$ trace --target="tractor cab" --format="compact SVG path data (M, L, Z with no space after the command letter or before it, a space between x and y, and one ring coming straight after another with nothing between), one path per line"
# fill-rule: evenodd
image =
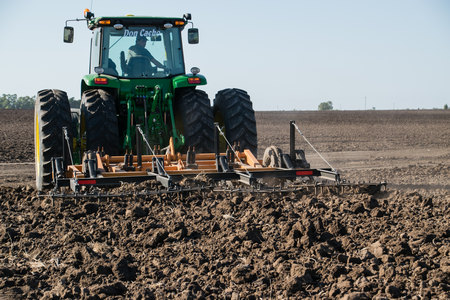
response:
M185 74L185 70L184 63L181 40L181 27L162 28L153 25L128 26L104 27L94 29L94 34L92 38L90 73L95 73L94 67L101 66L106 74L118 77L129 78L160 78L171 77L175 75Z
M121 17L104 17L94 18L94 14L87 9L84 14L88 27L93 33L91 44L90 74L100 73L120 78L165 78L185 74L183 51L181 36L181 32L191 18L191 14L186 14L181 18L139 17L129 15ZM192 44L198 43L198 29L191 27L188 31L188 42ZM73 42L73 27L65 26L64 42Z

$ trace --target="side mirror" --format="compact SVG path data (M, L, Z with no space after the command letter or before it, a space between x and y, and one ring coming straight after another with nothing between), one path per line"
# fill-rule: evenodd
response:
M67 43L71 43L73 42L74 34L74 29L73 27L65 26L64 29L64 42Z
M188 31L188 43L191 44L198 44L199 42L199 32L197 28L189 28Z

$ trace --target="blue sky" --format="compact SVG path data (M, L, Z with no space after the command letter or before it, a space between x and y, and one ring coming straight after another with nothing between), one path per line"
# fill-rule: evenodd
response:
M367 109L441 108L450 102L450 1L442 0L364 0L268 1L212 1L198 0L194 1L82 0L75 1L51 0L32 1L31 0L0 1L1 66L0 79L0 94L35 95L39 89L54 88L66 90L70 97L80 98L80 80L88 71L90 33L84 22L72 23L75 28L75 43L66 45L61 41L65 19L82 18L83 9L91 7L96 16L117 15L181 16L187 12L192 13L194 25L200 29L200 45L185 45L186 70L196 65L208 79L208 85L203 87L212 101L217 90L236 86L249 92L256 110L315 110L320 102L332 101L336 110Z

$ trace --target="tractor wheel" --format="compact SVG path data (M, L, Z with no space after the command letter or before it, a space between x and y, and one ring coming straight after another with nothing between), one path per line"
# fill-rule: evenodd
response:
M120 148L118 124L118 120L116 115L115 98L110 92L102 89L92 89L83 92L81 102L81 136L83 138L85 134L86 144L84 151L89 150L95 151L102 148L106 154L112 155L116 155L120 154Z
M63 139L62 128L66 126L69 137L69 141L72 141L71 113L68 98L66 92L58 90L53 90L47 89L38 92L35 104L35 119L34 123L35 151L36 189L40 191L51 188L52 174L51 157L62 157L63 145Z
M79 109L71 109L71 121L72 131L74 138L78 138L79 128L79 115L80 117Z
M175 100L175 115L181 118L181 123L179 129L182 129L182 132L185 138L185 151L188 146L195 146L196 152L201 153L214 152L214 120L208 95L203 90L188 89L183 91Z
M215 97L213 110L216 123L219 122L220 126L225 126L225 135L228 141L233 145L234 142L239 142L241 150L249 148L256 157L257 153L257 136L255 115L249 95L245 91L238 89L226 89L218 92ZM221 149L223 152L225 149Z

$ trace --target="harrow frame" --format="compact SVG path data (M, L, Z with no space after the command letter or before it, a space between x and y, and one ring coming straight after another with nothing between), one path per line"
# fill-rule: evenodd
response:
M125 183L139 183L150 180L159 182L166 190L181 190L180 184L182 180L201 176L215 182L220 181L237 181L242 184L254 187L262 187L261 179L269 178L274 179L284 179L294 181L298 178L321 178L332 182L334 186L341 186L340 174L332 168L310 168L306 161L302 150L295 150L295 121L290 121L290 154L282 154L282 167L264 167L261 160L257 159L250 150L246 149L242 151L228 148L225 153L219 153L219 128L215 125L215 153L195 153L195 148L189 148L186 154L175 153L173 142L171 138L167 154L142 155L141 146L146 139L138 125L136 129L136 155L128 154L121 156L110 156L100 151L85 152L82 164L76 165L64 163L72 156L67 138L64 142L63 157L52 158L53 183L56 191L62 187L70 187L73 192L80 193L83 187L117 187ZM380 183L376 189L380 190Z

